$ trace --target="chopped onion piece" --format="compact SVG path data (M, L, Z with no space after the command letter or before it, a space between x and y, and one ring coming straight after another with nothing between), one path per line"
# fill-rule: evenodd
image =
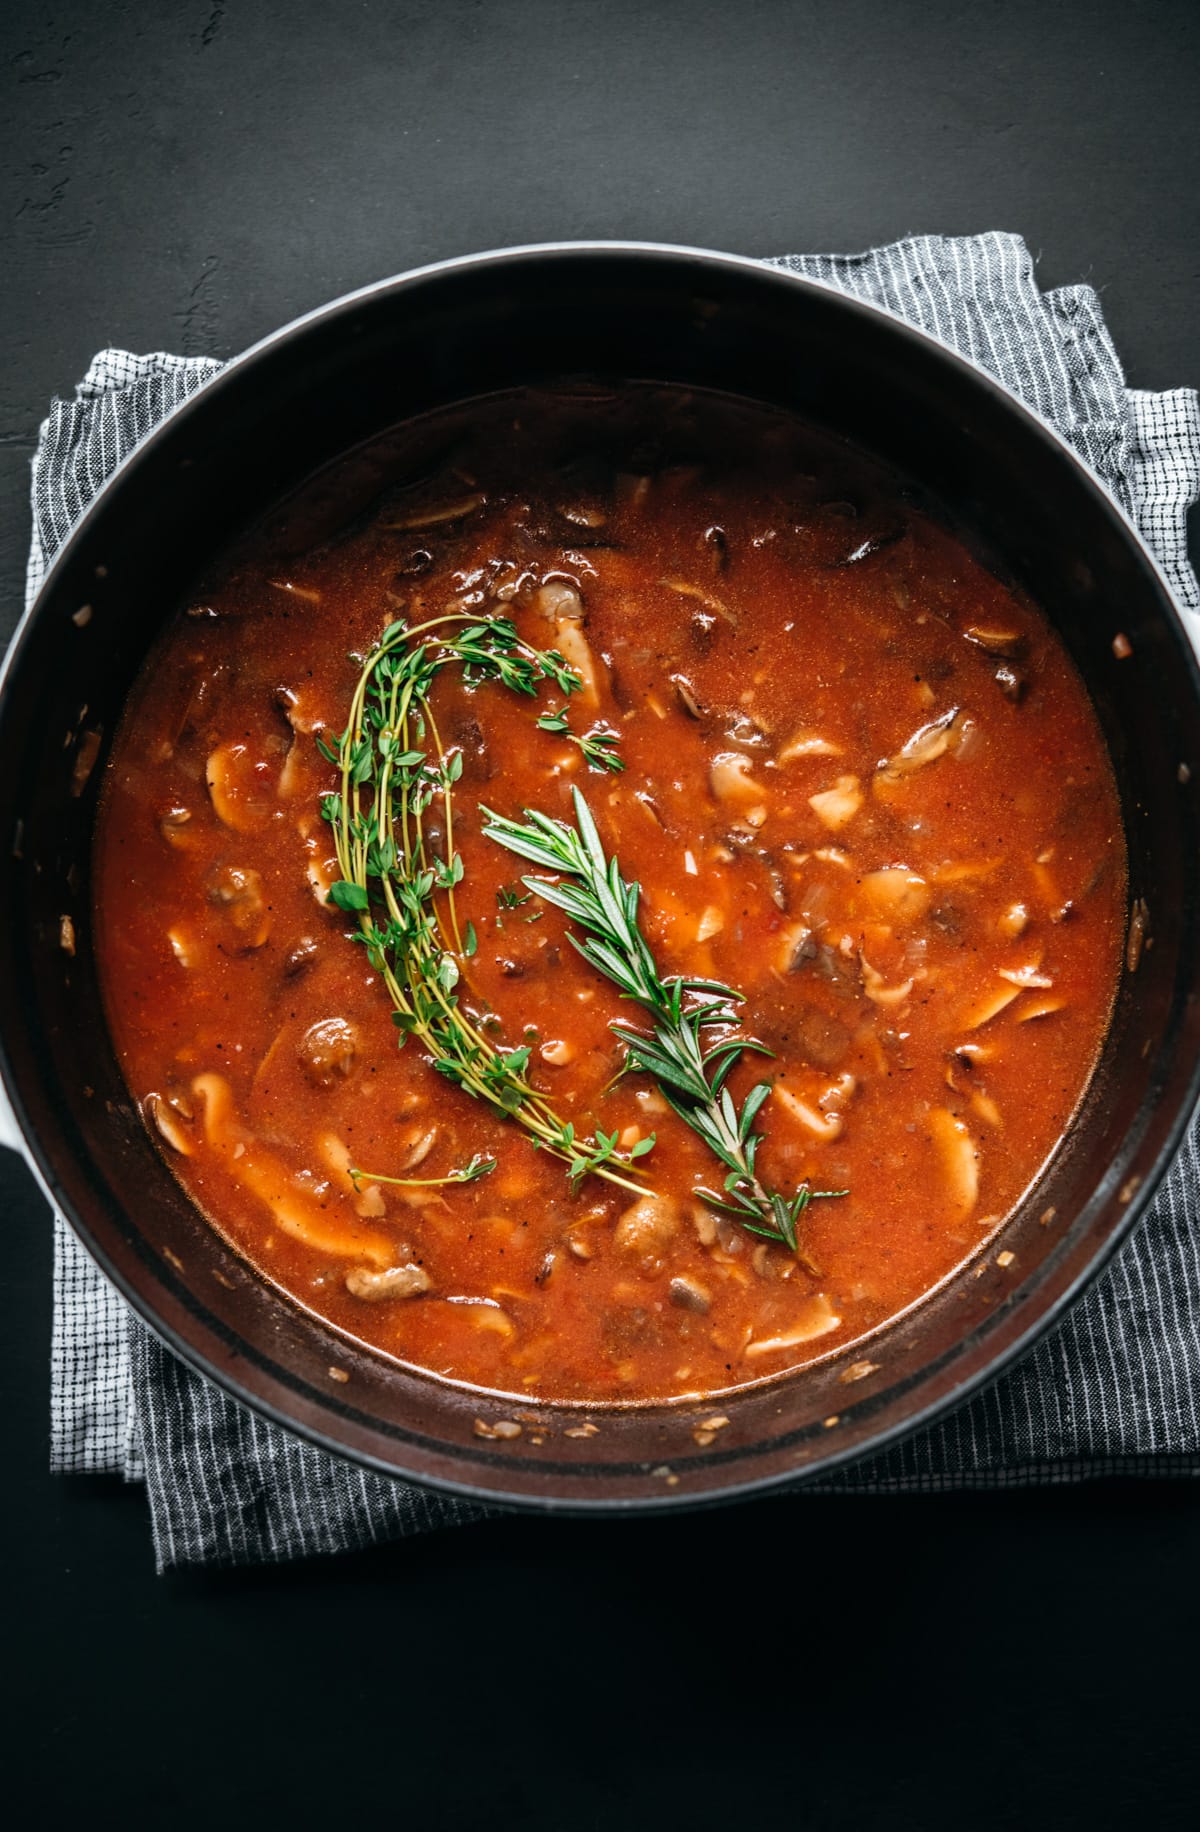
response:
M555 1039L542 1043L539 1047L539 1055L543 1061L554 1066L565 1066L573 1060L577 1052L574 1045L562 1039Z
M184 968L189 968L196 964L200 953L199 945L180 928L176 927L167 931L167 937L176 959Z
M778 752L777 761L782 764L810 756L837 756L842 754L842 748L812 729L801 729Z
M855 775L845 775L838 778L833 788L808 797L809 804L823 824L832 831L840 830L855 816L861 807L863 799L859 784L859 778Z
M1021 988L1038 988L1047 989L1053 986L1053 979L1039 972L1037 964L1028 964L1018 969L998 969L1000 976Z
M780 1082L775 1082L772 1096L808 1131L823 1142L831 1142L840 1136L843 1125L842 1115L836 1112L826 1113L795 1094Z

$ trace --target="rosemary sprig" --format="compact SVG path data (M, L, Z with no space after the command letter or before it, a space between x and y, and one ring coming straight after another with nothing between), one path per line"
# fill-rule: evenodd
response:
M811 1201L845 1195L846 1191L815 1191L806 1182L789 1197L767 1188L756 1173L756 1153L764 1135L753 1131L754 1120L771 1091L770 1081L756 1083L738 1111L726 1083L733 1068L748 1051L771 1055L762 1043L739 1034L741 995L720 981L682 976L662 977L637 920L640 885L622 878L617 860L607 858L586 800L574 789L575 828L531 809L523 825L485 810L485 834L519 856L558 875L558 881L526 876L523 883L572 918L587 933L585 941L569 936L582 957L652 1015L653 1027L650 1036L619 1021L611 1027L626 1047L626 1068L651 1074L675 1112L703 1139L727 1171L720 1192L701 1186L696 1193L715 1208L734 1216L750 1232L798 1251L797 1224Z
M619 753L619 736L606 725L598 724L582 735L572 732L566 710L542 714L537 721L538 729L566 737L578 747L589 767L599 773L624 771L625 765Z
M321 812L332 827L341 878L330 887L329 902L358 919L356 936L389 992L400 1043L415 1035L439 1073L527 1131L534 1144L564 1161L574 1187L590 1171L637 1194L645 1193L629 1154L620 1153L605 1135L577 1140L573 1124L563 1121L527 1078L531 1047L498 1048L456 996L461 962L474 953L474 927L460 928L454 893L464 874L461 856L454 850L452 789L462 772L462 752L445 748L428 698L440 670L454 663L472 685L491 680L519 693L533 695L547 679L569 695L581 682L556 651L537 651L522 641L510 620L449 613L410 627L403 618L390 624L364 660L344 732L333 742L317 739L323 755L341 770L340 791L323 796ZM425 837L423 817L435 797L441 805L445 857L434 854Z

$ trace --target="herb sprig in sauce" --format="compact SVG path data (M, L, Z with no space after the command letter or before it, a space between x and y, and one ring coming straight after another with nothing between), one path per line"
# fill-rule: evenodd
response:
M464 870L454 846L453 789L462 772L462 753L445 747L428 699L433 680L444 667L457 665L470 685L491 681L530 697L548 680L567 696L582 684L558 651L538 651L522 641L510 620L449 613L411 627L403 618L389 625L366 658L354 691L347 727L335 741L317 740L323 755L341 770L340 790L324 795L321 812L332 828L341 878L330 887L329 902L358 919L356 936L388 990L401 1043L410 1036L420 1041L438 1072L529 1132L533 1143L565 1162L573 1188L590 1172L639 1195L645 1193L634 1160L653 1148L653 1135L622 1153L615 1134L577 1135L573 1122L564 1122L526 1076L532 1045L501 1049L486 1036L456 995L463 963L477 951L474 926L460 923L455 894ZM435 798L441 806L445 857L435 854L424 833L424 816ZM494 1168L494 1160L476 1157L444 1178L412 1181L468 1182ZM394 1183L411 1181L354 1170L351 1175Z
M766 1187L756 1171L756 1153L764 1135L753 1131L755 1119L771 1091L771 1081L757 1082L738 1109L726 1084L734 1067L748 1051L771 1055L763 1044L740 1033L742 996L718 980L662 975L638 923L639 884L623 879L617 860L606 857L587 801L573 789L576 828L527 808L524 825L485 810L485 834L520 857L557 874L557 881L526 875L522 883L580 924L588 939L569 938L583 958L650 1014L654 1023L650 1036L618 1021L611 1028L626 1046L626 1069L652 1074L671 1107L704 1141L727 1171L720 1191L701 1186L696 1193L715 1208L735 1217L747 1231L798 1252L797 1225L810 1202L845 1195L846 1191L814 1191L806 1182L789 1196Z

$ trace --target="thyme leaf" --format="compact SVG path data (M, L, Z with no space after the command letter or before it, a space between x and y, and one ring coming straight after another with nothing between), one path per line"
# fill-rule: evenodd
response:
M567 713L563 711L543 713L536 722L541 730L566 737L578 747L589 767L599 773L624 771L625 765L619 753L619 735L601 722L582 735L571 730Z

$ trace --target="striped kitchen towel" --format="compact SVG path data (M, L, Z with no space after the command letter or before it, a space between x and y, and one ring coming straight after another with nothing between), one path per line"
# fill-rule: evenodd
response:
M115 1471L146 1485L158 1569L197 1563L246 1563L341 1550L479 1518L485 1510L379 1477L310 1447L240 1407L181 1364L128 1311L58 1219L52 1369L52 1467L61 1470ZM877 1457L803 1486L802 1493L925 1490L1068 1482L1099 1474L1200 1473L1200 1153L1193 1133L1136 1233L1062 1325L994 1385L940 1422ZM1054 424L1121 501L1159 557L1180 603L1200 628L1200 589L1187 561L1185 514L1200 492L1200 410L1194 390L1129 391L1093 290L1082 286L1039 292L1029 251L1019 237L996 233L967 238L920 237L857 256L787 256L775 263L880 304L920 325L999 378ZM107 475L158 419L217 372L213 360L107 351L98 355L72 401L56 401L43 427L34 463L30 597L59 545Z

